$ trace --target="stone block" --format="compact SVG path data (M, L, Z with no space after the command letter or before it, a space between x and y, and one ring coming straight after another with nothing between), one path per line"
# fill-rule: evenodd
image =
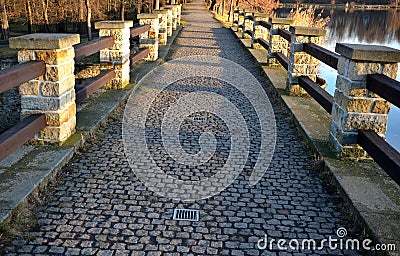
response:
M76 118L74 115L74 117L69 120L69 121L64 123L60 126L58 127L48 126L39 133L38 139L40 140L44 140L44 141L56 143L65 141L70 135L72 135L75 130L76 122Z
M61 64L67 62L69 62L74 59L75 55L73 47L66 47L68 48L53 50L39 50L35 51L35 56L36 54L35 60L43 60L46 64L51 65L56 65Z
M345 132L340 129L337 124L333 121L332 123L331 121L330 130L331 134L342 146L349 145L357 144L357 137L358 133L356 132Z
M309 27L299 26L290 26L289 31L294 34L296 35L317 37L321 37L326 36L327 30L320 28Z
M74 74L74 62L73 60L69 62L64 62L63 64L55 65L46 65L46 72L44 76L44 80L55 82L66 79L68 77Z
M61 110L56 111L52 111L46 112L45 117L46 115L46 124L49 126L58 127L67 122L76 115L76 105L77 104L73 103L67 107Z
M63 49L80 43L80 36L77 34L61 34L39 33L31 34L22 36L10 38L9 43L10 48L18 49L39 50L48 50Z
M364 97L366 96L367 91L366 86L366 82L354 81L351 80L347 78L342 75L338 75L337 77L336 84L336 88L342 92L345 96Z
M347 76L348 72L348 69L350 61L349 59L342 56L340 56L338 61L337 70L338 74L342 75L343 76Z
M369 98L363 97L359 97L347 96L343 94L340 90L336 90L334 95L334 99L337 104L346 111L349 112L355 112L370 113L371 111L374 100Z
M21 98L21 109L24 110L36 110L43 111L40 113L44 113L47 111L53 111L61 109L65 107L65 105L69 104L70 102L75 100L75 93L74 89L71 90L58 97L54 97L32 96L28 96L22 95Z
M369 130L373 130L379 134L385 134L387 127L387 122L388 118L387 115L369 113L347 112L342 108L338 104L334 103L332 111L332 119L338 126L340 130L347 132L356 132L360 129Z
M95 22L95 29L102 29L100 30L107 29L111 29L109 30L118 29L128 29L133 26L133 21L98 21L100 22Z
M367 77L367 74L376 74L381 72L381 64L379 63L364 62L360 62L350 61L348 65L347 77L351 80L358 81L366 81Z
M387 76L393 79L396 79L398 70L398 63L385 63L387 64L382 64L382 74Z
M51 97L60 96L66 92L74 88L75 82L75 77L74 75L70 75L70 76L62 80L55 82L47 81L43 81L41 84L41 95Z
M388 114L390 110L391 106L391 103L383 99L376 99L378 100L374 100L372 107L372 113L383 114Z
M20 63L29 61L33 61L36 60L36 55L34 50L19 50L18 53L18 62Z
M40 96L40 85L41 81L37 80L31 80L31 81L24 83L19 86L19 92L21 95L28 96Z
M270 17L269 20L270 23L274 25L275 24L286 25L290 25L294 23L294 20L285 18L276 18ZM289 26L288 27L289 29Z
M335 49L336 52L349 59L357 61L368 62L396 63L400 62L400 50L384 46L373 45L357 44L337 43Z

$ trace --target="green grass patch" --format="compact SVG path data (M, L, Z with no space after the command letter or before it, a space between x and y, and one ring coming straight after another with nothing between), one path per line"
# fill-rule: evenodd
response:
M0 49L0 59L8 59L15 58L13 59L17 58L17 50L15 49L11 49L7 46L1 46Z

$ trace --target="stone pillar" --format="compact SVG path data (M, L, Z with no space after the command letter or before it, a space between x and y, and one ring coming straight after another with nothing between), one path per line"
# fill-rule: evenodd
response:
M180 26L181 24L181 20L182 6L181 4L177 4L176 6L177 10L177 26Z
M269 16L268 14L260 13L253 13L253 19L254 19L252 31L253 31L252 38L251 47L257 49L261 49L262 47L257 43L255 43L256 39L260 38L266 40L266 41L269 40L268 37L268 29L258 25L258 22L261 21L268 21Z
M164 8L169 9L172 11L172 30L176 31L178 24L178 6L174 4L175 5L168 5Z
M167 36L172 36L173 30L173 18L172 9L164 8L166 9L162 9L167 12Z
M388 116L391 104L376 94L366 89L366 84L367 74L383 74L394 79L396 78L400 56L400 51L392 48L381 46L349 44L344 44L338 43L335 50L340 56L337 68L338 72L332 112L332 117L331 128L329 138L340 158L361 160L367 157L366 153L357 143L358 129L373 130L383 137L386 131Z
M326 35L326 30L320 28L316 28L295 26L291 26L289 30L292 34L290 46L290 50L288 72L287 89L291 97L292 96L309 96L307 92L298 84L298 77L303 76L307 76L315 82L318 71L319 60L315 58L303 51L303 43L313 43L319 45L321 44L323 39Z
M95 23L95 28L99 30L99 36L114 36L115 42L113 46L109 48L104 49L100 51L100 66L101 70L105 70L114 69L116 73L116 77L112 81L105 85L105 88L110 89L120 89L125 87L129 83L130 75L130 29L133 25L133 21L101 21Z
M74 57L75 57L73 45L80 43L80 36L76 34L42 34L38 33L18 37L10 38L10 48L18 49L18 60L20 63L33 60L43 60L46 64L46 68L45 75L20 85L21 103L21 117L32 114L44 113L46 117L46 121L47 127L37 134L35 139L39 141L51 143L62 143L75 132L76 117L74 64Z
M161 14L138 14L137 16L139 20L140 25L145 25L149 24L151 26L150 29L148 33L144 33L139 36L139 40L140 48L149 48L150 52L148 56L143 59L149 61L154 61L158 59L159 39L159 19L161 16Z
M160 14L161 16L162 21L161 22L159 25L159 44L162 45L167 45L168 35L167 27L168 19L168 10L154 10L153 13L156 14ZM172 31L171 32L172 34Z
M237 31L238 33L242 33L243 32L244 24L244 8L243 10L239 10L238 17L238 27Z
M239 9L237 9L235 8L233 12L232 23L232 27L235 26L236 26L237 29L239 22Z
M253 29L253 20L252 22L251 18L253 14L253 11L251 11L245 10L244 13L243 27L242 32L242 38L244 38L246 37L246 31L252 31ZM247 36L250 37L248 34Z
M272 26L271 25L269 40L269 45L270 47L268 51L268 64L273 66L278 65L279 65L279 63L275 58L277 52L283 53L286 57L288 53L288 48L289 44L287 40L281 37L278 33L278 28L282 29L289 30L289 26L295 21L289 19L283 18L269 18L269 22L270 22Z

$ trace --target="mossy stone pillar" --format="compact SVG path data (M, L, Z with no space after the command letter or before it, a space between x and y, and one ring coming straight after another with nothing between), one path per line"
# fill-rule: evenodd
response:
M268 29L263 27L259 25L259 21L268 21L269 17L269 15L268 14L260 13L253 13L253 29L251 47L256 49L260 49L263 47L259 45L261 44L256 43L257 39L261 38L267 41L268 39Z
M317 76L318 70L319 60L315 58L303 51L303 43L313 43L319 45L322 43L323 39L326 35L326 29L307 27L295 26L291 26L289 30L292 34L290 45L290 50L288 72L287 89L291 97L292 96L309 96L307 92L302 88L300 86L298 82L298 77L303 76L307 76L315 82Z
M244 10L244 16L243 25L242 34L242 38L250 37L250 35L248 35L247 36L246 31L253 31L253 20L252 22L251 18L253 15L253 11L249 10Z
M290 19L282 18L269 18L269 21L271 24L270 34L269 39L268 60L268 64L272 66L280 65L279 64L279 63L276 59L276 53L281 53L287 57L288 51L289 42L278 34L278 29L290 30L289 29L290 25L292 25L294 21Z
M101 21L95 23L95 28L99 29L99 33L100 37L105 36L110 36L114 37L115 42L113 46L109 48L104 49L100 51L100 62L102 70L115 69L116 77L109 83L105 85L105 88L112 89L120 89L124 87L129 84L130 74L130 29L133 25L133 21Z
M337 43L335 51L341 55L337 67L338 72L332 112L332 119L329 139L339 155L343 159L348 159L361 160L368 157L366 153L357 143L358 129L368 130L372 130L383 137L387 128L388 115L391 104L376 94L366 89L367 74L382 74L394 79L396 78L400 59L400 51L389 47L370 45L348 44Z
M153 10L153 13L162 15L161 16L161 21L159 25L159 44L162 45L167 45L168 37L167 27L168 19L168 10Z
M245 10L243 9L241 10L239 10L238 17L238 27L237 31L238 33L242 33L243 32L244 24Z
M139 40L140 48L149 48L150 52L147 57L143 59L149 61L154 61L158 59L159 43L159 20L161 16L161 14L157 14L153 13L155 14L138 14L137 16L141 25L150 25L150 29L148 33L144 33L139 36Z
M80 43L80 36L76 34L42 34L38 33L11 38L9 39L10 48L18 49L18 59L19 63L34 60L40 60L45 62L46 66L46 70L43 76L20 85L21 103L21 114L22 118L28 115L41 113L45 114L47 127L35 136L35 140L50 143L62 143L71 135L75 132L76 120L75 87L74 66L75 64L74 59L75 55L73 45Z

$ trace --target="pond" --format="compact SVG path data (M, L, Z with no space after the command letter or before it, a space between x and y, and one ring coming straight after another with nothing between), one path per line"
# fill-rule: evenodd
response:
M330 20L328 28L328 35L324 47L330 50L334 51L336 43L340 42L345 43L356 43L380 45L388 46L396 49L400 49L400 12L395 10L358 10L350 11L333 9L331 10L324 10L324 16L330 15ZM400 109L393 105L390 111L387 131L386 136L388 142L400 152ZM335 87L337 71L322 63L320 66L320 76L327 81L327 91L333 95ZM288 10L279 10L278 15L282 17L288 14ZM400 81L400 69L397 75L397 80Z

